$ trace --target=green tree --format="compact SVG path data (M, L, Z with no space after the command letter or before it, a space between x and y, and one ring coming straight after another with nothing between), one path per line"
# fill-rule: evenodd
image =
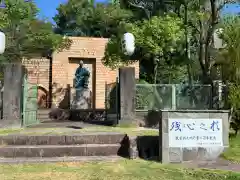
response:
M173 3L177 2L176 1L162 0L119 0L121 5L121 7L132 10L139 19L149 19L154 16L159 16L164 15L165 12L168 12L175 11L177 7L175 4L173 7Z
M129 58L123 55L121 47L121 37L124 32L128 31L133 33L136 39L136 53L131 59L136 59L140 60L140 63L144 66L147 73L153 77L152 82L157 82L159 69L158 69L161 65L161 71L164 71L163 67L166 66L170 67L174 67L176 71L182 71L181 62L174 61L174 57L179 50L179 43L181 44L184 31L182 27L183 25L181 19L175 16L166 15L161 17L154 16L149 20L139 21L135 23L129 23L124 26L122 30L120 30L118 36L113 37L108 44L107 47L104 60L104 63L114 68L118 66L126 65L134 61L129 59ZM180 65L177 68L176 64Z
M220 36L223 40L224 48L222 48L219 54L219 62L222 66L223 72L223 78L225 82L234 82L239 84L240 82L240 50L239 52L240 46L240 19L239 15L234 17L228 17L225 19L223 21L221 29L222 29L222 34L221 32Z
M216 74L213 73L218 65L218 51L215 47L214 42L214 32L218 29L221 24L221 20L220 13L222 9L226 4L235 2L237 1L231 0L191 0L193 1L186 0L182 0L179 12L180 16L184 18L187 26L188 34L190 41L189 45L190 45L189 49L191 54L196 57L201 69L201 79L203 83L212 84ZM181 14L181 7L183 11Z
M57 25L56 32L60 34L68 35L73 36L82 36L97 37L101 37L108 38L117 33L118 27L122 22L126 22L133 21L133 15L130 11L120 8L119 3L107 4L102 4L100 3L94 4L94 1L84 0L69 0L68 3L58 6L58 12L54 19Z
M147 81L153 83L154 79L158 79L158 83L171 83L169 82L176 83L182 81L186 79L186 64L188 65L191 64L187 61L186 54L188 57L188 52L185 53L186 46L186 42L182 40L181 42L178 42L178 49L174 52L169 54L169 52L164 52L164 56L160 57L165 60L156 65L155 61L156 57L152 56L147 57L143 56L142 52L138 51L135 55L134 59L141 59L140 63L143 68L144 66L144 73L140 73L140 77L144 77ZM120 0L121 7L131 10L134 14L134 15L140 22L144 20L149 20L153 18L153 17L157 17L166 16L166 14L177 16L178 14L181 19L180 12L180 7L181 3L175 1L159 0ZM120 46L113 43L114 39L108 44L113 44L115 45L110 45L108 51L112 51L106 54L105 62L112 64L110 61L116 61L116 64L121 64L122 61L119 59L123 58L125 63L128 59L122 57L118 58L116 53L121 53ZM155 77L153 71L158 72ZM182 32L184 31L184 26L182 26ZM117 44L120 40L118 37ZM190 77L190 69L188 73ZM114 49L118 49L117 51ZM185 67L183 66L185 63Z
M229 85L229 92L228 97L229 103L229 107L231 107L231 115L230 113L231 124L230 124L232 129L235 130L235 134L237 134L240 128L240 72L240 50L239 52L240 46L240 19L239 15L234 17L228 17L222 20L221 27L220 37L222 38L223 42L223 47L218 54L218 59L217 64L221 65L223 73L222 76L225 83Z
M185 51L185 59L188 64L192 64L196 65L195 60L198 61L200 67L201 73L201 78L203 83L212 83L213 79L211 75L212 68L216 65L216 51L212 40L214 31L218 28L220 20L220 12L225 4L234 2L238 1L230 0L181 0L177 1L173 0L162 0L158 1L152 0L122 0L123 7L124 5L131 9L137 9L146 16L142 16L147 19L153 15L161 16L165 12L175 13L184 20L185 28L185 45L183 50L181 51Z
M33 2L26 2L23 0L5 0L5 8L1 9L0 14L0 29L6 34L7 40L6 49L5 53L1 57L1 61L12 62L17 62L21 61L23 57L40 56L50 50L54 50L68 47L71 42L67 39L62 38L62 36L54 34L52 24L38 19L37 18L38 9Z

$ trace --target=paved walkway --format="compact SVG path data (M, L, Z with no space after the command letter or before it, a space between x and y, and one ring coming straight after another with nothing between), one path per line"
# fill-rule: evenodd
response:
M240 164L228 161L229 160L220 159L219 157L219 159L215 161L203 162L185 162L183 165L189 168L197 168L212 169L216 169L229 171L240 172Z
M19 164L28 163L26 164L33 163L48 163L67 162L96 162L100 161L109 162L115 162L123 158L119 156L80 156L76 157L42 157L24 158L0 158L0 164L5 164L3 163L10 164Z

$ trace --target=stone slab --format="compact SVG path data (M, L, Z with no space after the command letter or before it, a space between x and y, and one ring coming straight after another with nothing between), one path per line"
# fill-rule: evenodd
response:
M161 118L159 121L159 156L162 163L176 163L176 162L180 163L190 161L212 161L217 159L226 149L229 145L229 126L228 115L229 111L225 111L221 110L220 111L214 110L177 110L164 110L160 112L162 113ZM191 118L189 119L205 118L209 119L214 118L218 118L222 119L223 125L223 146L215 147L181 147L177 148L173 147L169 147L169 141L168 122L169 118L182 118L186 119Z

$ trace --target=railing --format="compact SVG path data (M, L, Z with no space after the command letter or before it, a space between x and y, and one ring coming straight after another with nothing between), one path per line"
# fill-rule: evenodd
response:
M219 88L218 86L214 87L210 85L193 85L191 86L183 84L136 84L136 111L143 111L157 109L174 109L172 110L181 109L202 109L200 110L209 109L222 109L226 106L227 91L227 87L223 85Z

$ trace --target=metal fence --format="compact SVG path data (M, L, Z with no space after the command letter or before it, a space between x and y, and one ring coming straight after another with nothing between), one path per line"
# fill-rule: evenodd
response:
M223 84L220 88L218 85L214 86L208 85L193 85L191 86L183 84L136 84L136 111L143 111L157 109L203 109L201 110L208 109L222 109L226 107L227 95L227 87Z

